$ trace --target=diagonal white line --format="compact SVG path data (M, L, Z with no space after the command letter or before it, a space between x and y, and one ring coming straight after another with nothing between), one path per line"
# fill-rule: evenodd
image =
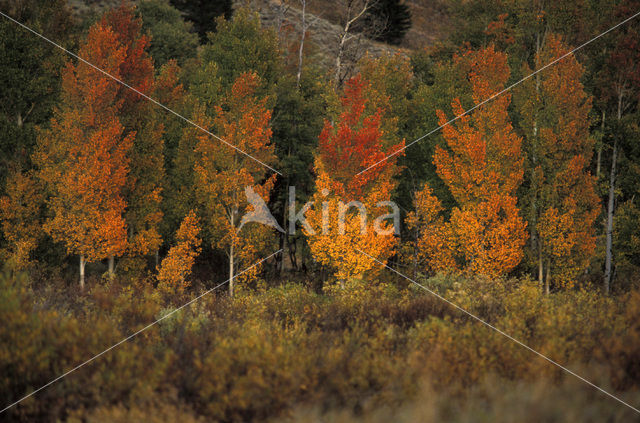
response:
M538 73L555 64L596 40L615 29L640 15L640 12L638 12L600 34L577 47L540 68L518 81L512 84L504 89L465 111L427 133L414 140L408 144L392 153L353 176L358 176L403 151L414 144L422 140L466 115L483 105L493 100L503 94L509 91L516 86L527 80Z
M231 278L223 282L208 290L184 304L130 335L96 355L87 360L52 380L46 384L28 394L11 404L0 410L0 414L58 381L108 352L131 339L172 315L184 308L195 302L206 295L214 291L227 283L232 279L259 265L270 258L284 250L280 249L247 268L238 273Z
M400 276L409 281L443 301L474 319L535 354L563 370L610 397L640 414L640 410L636 408L619 398L565 367L548 357L528 346L522 342L499 329L477 316L466 310L435 292L396 270L360 249L356 248L355 250L361 253Z
M120 84L129 89L186 122L237 151L276 173L283 176L280 172L250 154L245 152L217 135L212 133L196 123L171 109L149 96L141 92L128 84L96 66L39 33L0 11L0 14L9 20L51 44L61 50L98 71Z

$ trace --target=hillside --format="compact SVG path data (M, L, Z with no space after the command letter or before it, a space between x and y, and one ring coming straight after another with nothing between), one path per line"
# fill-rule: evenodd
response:
M405 53L409 50L423 48L432 44L446 33L447 21L445 0L427 2L420 0L407 0L412 13L412 26L401 45L395 46L360 38L358 48L360 55L367 53L376 58L385 53ZM344 0L310 0L307 5L308 38L315 47L315 57L319 63L327 67L332 66L344 15ZM301 30L301 11L298 1L266 0L234 0L234 9L245 6L259 13L264 26L279 28L289 25L297 31ZM118 5L121 0L70 0L69 4L74 14L80 16L94 12L99 13L104 10Z

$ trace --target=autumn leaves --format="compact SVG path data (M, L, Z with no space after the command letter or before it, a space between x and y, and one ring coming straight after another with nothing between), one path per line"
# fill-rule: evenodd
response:
M319 135L312 168L315 181L307 219L314 231L303 230L313 260L330 269L340 283L375 272L377 267L360 249L384 262L393 256L406 261L405 249L398 248L402 237L408 239L423 272L451 271L496 276L507 274L525 261L538 263L541 283L570 286L595 249L593 227L598 209L593 180L587 169L593 144L587 128L590 102L581 85L582 69L572 55L513 93L505 93L448 125L450 117L462 115L469 99L476 105L504 89L511 75L507 55L491 46L457 55L451 63L465 79L467 98L454 98L449 107L436 111L442 134L439 140L422 140L435 146L432 160L438 176L455 203L445 207L431 184L413 187L413 207L404 220L410 236L392 229L396 222L376 220L395 197L402 169L400 162L405 145L398 129L411 114L409 105L411 72L408 62L400 58L365 59L360 65L361 73L348 80L338 92L325 93L335 101ZM191 65L188 90L182 84L182 70L172 61L157 70L146 51L149 41L132 9L123 6L109 12L89 30L78 54L102 70L179 111L206 131L176 123L146 99L87 65L68 63L62 76L62 98L47 129L41 131L34 159L38 170L15 181L17 190L5 208L25 215L23 232L31 234L16 251L19 262L36 243L37 231L28 229L41 210L19 207L23 197L46 197L45 231L56 241L65 245L68 255L79 255L82 285L84 263L109 260L109 277L114 277L116 257L119 273L145 269L149 257L166 245L166 255L155 277L164 291L182 290L189 285L189 274L203 246L227 255L231 293L237 269L249 266L276 243L273 229L256 223L240 227L241 217L252 209L244 193L248 186L268 204L276 185L276 175L268 169L279 164L272 138L273 69L266 58L261 76L247 69L223 68L224 60L206 62L207 55L220 55L213 44ZM568 51L559 38L550 35L537 60L545 64ZM517 134L511 122L513 108L527 131ZM209 130L245 154L241 154L207 134ZM255 266L239 280L253 279L260 270ZM32 189L34 179L42 182L42 192Z
M517 206L516 191L523 180L523 157L521 153L522 140L515 132L510 122L507 110L511 95L505 94L452 124L442 127L446 148L437 146L433 159L438 174L445 183L457 203L446 220L442 215L443 208L427 184L416 196L415 212L410 213L409 224L420 233L416 241L419 253L429 269L433 271L456 269L472 274L499 276L515 268L522 259L526 225ZM504 88L510 73L506 55L490 47L476 52L469 52L455 59L455 65L466 69L471 84L473 101L477 104ZM459 99L455 99L450 107L457 117L465 112ZM444 112L438 110L439 124L444 125L449 119Z
M257 158L264 163L275 163L270 128L271 111L266 108L266 99L256 95L262 83L255 73L242 73L215 106L207 109L199 98L185 92L178 81L180 69L171 61L156 74L151 57L146 52L149 39L141 33L141 22L132 8L123 5L106 13L99 23L92 26L78 54L104 73L84 64L68 63L62 78L62 99L49 128L41 133L35 158L39 171L37 177L44 183L50 215L44 227L54 240L64 244L68 254L80 256L80 285L84 287L84 267L86 263L108 259L108 277L114 278L116 256L122 272L144 269L147 257L158 250L162 244L163 216L162 203L163 189L167 188L170 205L186 211L175 213L183 220L174 236L175 242L159 267L157 278L163 291L182 290L189 284L187 278L201 246L200 229L205 229L206 238L213 246L227 251L231 281L238 265L253 264L258 248L269 234L264 227L250 227L240 233L238 223L247 206L244 191L248 185L267 200L275 179L263 166L248 156ZM246 155L238 155L202 131L194 133L192 128L178 127L142 96L113 80L106 73L128 84L143 94L164 99L175 107L191 110L199 126L214 130ZM171 165L173 171L182 172L182 187L165 183L165 137L177 146L176 160Z
M81 286L84 286L83 269L85 261L94 261L121 255L127 248L127 225L124 218L126 207L125 190L130 172L131 152L136 134L134 129L126 130L120 117L122 110L133 106L125 102L136 101L108 77L83 64L75 65L69 63L64 71L62 84L63 90L62 100L51 122L51 127L39 137L35 160L40 170L39 175L50 195L48 203L52 215L45 225L45 229L56 241L63 242L69 254L79 255L81 264ZM120 78L129 77L126 72L134 67L128 63L128 49L118 38L108 21L115 15L109 13L101 22L92 27L79 54L106 72ZM144 47L145 39L141 37L136 40Z
M258 258L260 252L273 234L269 227L261 225L248 225L240 230L241 219L249 206L245 193L245 188L250 187L267 202L277 176L249 156L258 158L262 163L275 164L276 158L273 147L270 143L272 132L270 126L271 113L266 106L266 99L257 98L256 92L259 88L259 78L254 74L246 73L236 79L222 105L215 106L215 117L213 123L223 138L247 154L240 154L229 151L229 147L205 135L199 136L195 151L195 194L207 229L211 237L213 246L226 252L229 262L229 288L232 295L234 287L234 276L238 267L245 268L251 266ZM241 279L252 278L259 268L252 268L249 272L242 274Z
M315 233L305 233L314 259L335 270L335 275L342 285L350 278L359 276L376 266L370 259L358 252L360 248L385 261L393 254L397 241L394 231L387 228L373 228L377 221L373 219L380 214L381 202L389 201L396 184L393 178L399 174L395 157L362 176L353 176L362 168L403 146L405 142L385 148L381 123L388 111L372 103L366 94L371 92L370 83L358 76L347 81L341 101L339 119L335 126L327 121L320 136L318 151L315 161L316 189L313 197L314 207L306 214ZM351 209L345 210L353 200L361 207L356 213ZM373 113L367 116L365 112L366 108L373 109ZM393 226L393 222L384 222L384 226Z
M538 264L540 283L548 293L551 283L558 287L572 287L579 273L587 267L595 248L595 222L599 208L594 179L588 170L594 141L589 134L590 99L580 83L584 70L572 55L515 91L516 101L512 106L510 93L503 93L467 115L459 97L451 101L451 111L458 120L449 124L451 116L439 109L437 113L444 143L436 145L433 160L437 174L456 204L448 209L443 206L428 183L414 195L414 210L408 213L405 222L409 232L415 234L410 246L398 251L396 240L383 237L355 239L349 236L317 237L309 240L314 255L335 268L338 280L360 275L369 268L361 262L360 249L383 261L399 252L401 261L417 261L421 270L428 272L460 272L470 275L483 274L494 278L507 274L526 261ZM362 137L362 149L366 148L370 122L382 116L380 109L360 123L362 135L353 130L355 119L348 113L343 114L335 136L329 140L325 131L321 137L316 167L319 187L362 197L359 184L368 186L368 194L377 193L377 199L389 198L394 188L393 176L398 173L394 160L386 161L362 174L363 179L356 178L341 184L333 181L341 177L339 170L330 168L323 162L354 168L347 158L357 157L358 150L350 151L349 135ZM504 89L511 74L507 55L491 46L455 56L452 65L466 77L471 99L476 106ZM550 35L543 49L538 52L537 63L548 63L566 54L568 49L556 35ZM510 108L514 106L528 130L523 139L511 124ZM357 78L345 87L345 95L354 95L353 86L363 83ZM382 154L378 151L369 151L368 157L385 156L397 146ZM380 172L375 178L365 179L367 172ZM377 146L384 145L383 137L378 133ZM325 175L325 166L331 169L330 176Z

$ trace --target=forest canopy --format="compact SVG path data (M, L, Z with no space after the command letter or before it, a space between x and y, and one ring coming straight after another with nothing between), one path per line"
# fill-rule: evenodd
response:
M640 0L535 2L511 1L442 1L425 10L416 1L292 0L265 2L142 0L92 7L78 1L0 0L0 299L0 391L5 402L0 418L12 421L325 421L386 421L393 415L404 421L585 421L630 421L637 417L640 369ZM448 29L417 40L432 19L443 19Z

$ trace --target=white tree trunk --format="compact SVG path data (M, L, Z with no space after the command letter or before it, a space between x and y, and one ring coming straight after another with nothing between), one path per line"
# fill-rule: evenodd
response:
M86 264L85 260L84 255L80 255L79 271L80 273L80 288L82 292L84 290L85 282L85 264Z
M551 273L550 269L551 267L550 263L547 263L546 275L545 282L544 286L545 286L545 293L547 296L550 292Z
M617 151L617 140L615 140L613 145L612 160L610 174L609 188L607 210L606 237L605 266L604 285L604 291L608 294L610 290L612 271L612 250L613 224L615 200L615 181L616 173Z
M302 13L301 17L302 21L302 30L300 42L298 64L298 68L296 78L297 87L300 88L300 83L303 64L303 56L304 44L306 33L307 28L306 19L306 0L301 0L302 8Z
M362 1L362 9L354 15L354 8L356 1L348 1L346 22L339 39L338 51L336 57L335 67L334 86L337 90L341 81L341 73L343 62L343 57L345 50L346 44L349 39L351 25L364 15L365 12L369 9L370 5L369 0Z
M601 168L602 146L602 140L604 138L605 124L605 110L603 110L602 113L601 131L601 135L602 139L600 140L599 146L597 152L597 160L596 175L597 181L599 181L601 173Z
M113 255L110 255L108 258L108 277L111 282L114 278L115 259Z
M229 250L229 294L233 299L234 293L234 247L233 243L232 243Z
M342 64L342 57L344 53L344 47L348 33L348 22L341 36L337 55L336 56L335 70L334 83L334 88L338 88L339 84L340 84Z
M235 253L234 248L234 239L233 237L229 249L229 294L232 298L234 294L234 275L235 277L234 268L235 264L234 261L235 257L234 256ZM237 213L237 206L234 206L230 212L229 216L231 227L235 229L235 217Z
M606 238L605 257L605 264L604 287L605 293L609 293L612 279L612 263L613 223L615 208L615 184L618 147L617 139L614 138L610 174L609 188L607 208ZM623 97L622 92L619 92L618 97L618 103L617 118L620 122L622 115L622 105Z
M542 246L540 242L538 244L538 279L541 289L544 289L544 269L542 251Z

